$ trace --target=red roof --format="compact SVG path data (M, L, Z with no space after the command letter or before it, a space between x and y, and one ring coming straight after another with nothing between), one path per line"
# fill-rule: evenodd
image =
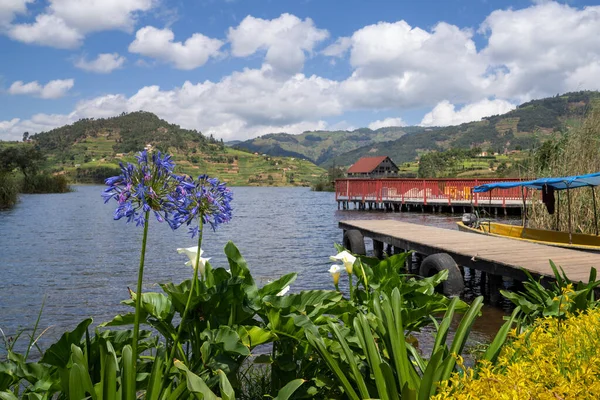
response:
M381 156L377 157L364 157L360 159L348 169L347 173L369 173L376 169L384 160L388 158L387 156Z

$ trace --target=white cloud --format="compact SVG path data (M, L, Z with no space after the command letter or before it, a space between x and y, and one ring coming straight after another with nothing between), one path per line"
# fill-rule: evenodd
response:
M81 45L83 39L83 35L73 28L68 26L62 19L54 15L41 14L37 16L35 22L31 24L20 24L12 26L9 32L9 36L14 39L29 44L35 44L68 49L77 47Z
M389 117L391 118L386 118L382 120L378 120L371 122L368 126L368 128L372 130L376 130L380 128L389 127L407 126L404 120L403 122L402 118L393 118Z
M15 24L10 27L8 33L10 37L16 40L31 44L36 44L59 48L74 48L80 46L86 34L93 32L118 29L128 32L132 30L139 12L147 11L152 8L155 0L49 0L49 4L43 13L38 14L33 23ZM2 6L0 6L0 23L2 16ZM8 0L14 2L19 0ZM20 8L16 10L23 12Z
M600 6L577 8L555 2L547 1L521 10L498 10L491 13L481 25L480 32L488 35L488 45L482 52L492 70L489 78L491 90L499 97L525 99L553 95L559 92L584 89L590 78L582 76L597 67L600 57Z
M355 69L351 76L342 83L342 91L347 107L373 109L397 109L427 106L450 96L452 101L470 101L483 90L485 81L481 77L487 68L478 54L472 38L473 33L443 22L436 25L431 32L410 25L403 20L393 23L381 22L375 25L369 25L357 31L351 36L350 63Z
M16 127L20 120L19 118L13 118L15 119L4 121L0 121L0 132L5 131L9 131Z
M25 83L22 81L15 81L8 90L8 94L19 95L34 95L46 99L53 99L63 97L74 85L74 79L67 79L65 80L54 80L50 81L45 85L41 85L36 81Z
M266 20L248 16L235 28L229 28L228 39L231 43L231 52L234 57L247 57L261 50L266 50L265 62L273 67L276 71L291 74L301 71L304 64L306 52L311 53L317 44L330 36L326 30L318 29L310 18L302 20L293 15L285 13L279 17L271 20Z
M34 120L22 120L15 126L0 134L16 136L20 136L25 128L31 132L52 128L51 122L62 124L89 117L104 117L115 116L122 112L131 112L141 110L153 112L162 118L190 129L197 129L225 140L250 138L262 134L273 132L282 132L299 133L306 130L324 129L327 125L322 119L338 115L343 111L335 95L337 82L314 76L308 77L302 74L297 74L287 79L274 78L272 67L266 65L259 69L247 69L241 72L236 72L218 82L209 81L198 83L185 82L182 86L171 90L162 90L157 86L146 86L130 97L119 94L106 95L78 103L70 114L47 116L39 113Z
M103 53L98 55L96 59L89 61L83 57L76 61L75 64L76 67L90 72L105 74L109 73L116 69L121 68L127 58L121 56L117 53Z
M352 44L352 39L349 37L339 37L334 43L330 45L322 51L322 54L333 57L340 57L344 55L350 48Z
M205 64L209 57L215 57L221 54L220 49L224 43L220 40L207 37L199 33L194 34L184 42L174 42L174 33L169 29L158 29L151 26L147 26L138 30L136 34L136 39L129 45L129 51L135 53L172 63L177 69L189 70L197 68Z
M7 26L12 21L16 14L22 14L26 12L27 8L27 3L33 2L33 0L4 0L0 2L0 28Z
M456 111L455 105L446 100L439 103L433 108L433 110L425 115L420 124L423 126L442 126L457 125L468 122L481 120L483 117L500 114L503 114L516 108L515 105L504 100L496 99L494 100L484 99L479 102L468 104Z

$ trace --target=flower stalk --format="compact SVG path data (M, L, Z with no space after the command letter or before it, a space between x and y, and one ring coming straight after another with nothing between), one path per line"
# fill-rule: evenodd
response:
M149 211L144 212L144 229L142 241L142 246L140 258L140 262L138 272L137 287L136 291L134 323L132 344L133 364L133 370L137 372L138 346L141 304L142 296L142 289L144 265L149 221ZM134 386L133 390L135 390Z
M203 222L202 218L199 218L198 235L198 250L196 256L195 264L193 266L194 272L190 291L177 332L176 336L167 361L167 366L165 370L168 372L172 366L174 359L175 351L179 344L179 342L183 329L184 324L188 314L192 298L194 294L198 280L198 272L200 265L201 248L203 235ZM168 374L165 374L165 381L168 377ZM164 381L163 386L164 388Z

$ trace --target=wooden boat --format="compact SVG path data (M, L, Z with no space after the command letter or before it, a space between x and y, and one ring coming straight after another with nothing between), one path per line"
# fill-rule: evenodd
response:
M596 252L600 252L600 237L598 233L598 221L596 201L594 187L600 185L600 172L592 174L554 178L543 178L535 180L516 182L498 182L478 186L473 189L473 193L482 193L497 189L505 189L517 187L521 187L525 197L524 189L534 189L542 191L542 200L551 215L555 212L555 192L559 195L561 191L565 190L567 194L569 232L538 229L527 227L527 210L523 209L523 220L521 225L512 225L489 221L481 221L473 214L467 214L463 217L463 221L457 223L459 230L469 232L513 239L547 245L572 249ZM592 191L596 235L572 232L570 189L580 188L589 186ZM557 227L559 215L557 209Z
M459 231L469 232L513 239L558 247L595 252L600 252L600 236L576 233L571 233L571 243L569 243L569 233L567 232L529 228L525 228L520 225L512 225L489 221L482 221L475 225L469 227L461 221L457 223Z

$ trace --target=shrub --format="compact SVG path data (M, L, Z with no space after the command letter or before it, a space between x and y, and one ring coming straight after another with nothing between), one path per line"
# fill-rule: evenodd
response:
M515 329L512 333L515 341L506 346L495 365L488 362L480 363L478 370L469 368L453 375L451 379L442 383L439 394L432 399L496 399L503 398L526 399L600 399L600 309L596 308L579 314L572 314L563 320L556 318L538 319L530 329L518 335Z

